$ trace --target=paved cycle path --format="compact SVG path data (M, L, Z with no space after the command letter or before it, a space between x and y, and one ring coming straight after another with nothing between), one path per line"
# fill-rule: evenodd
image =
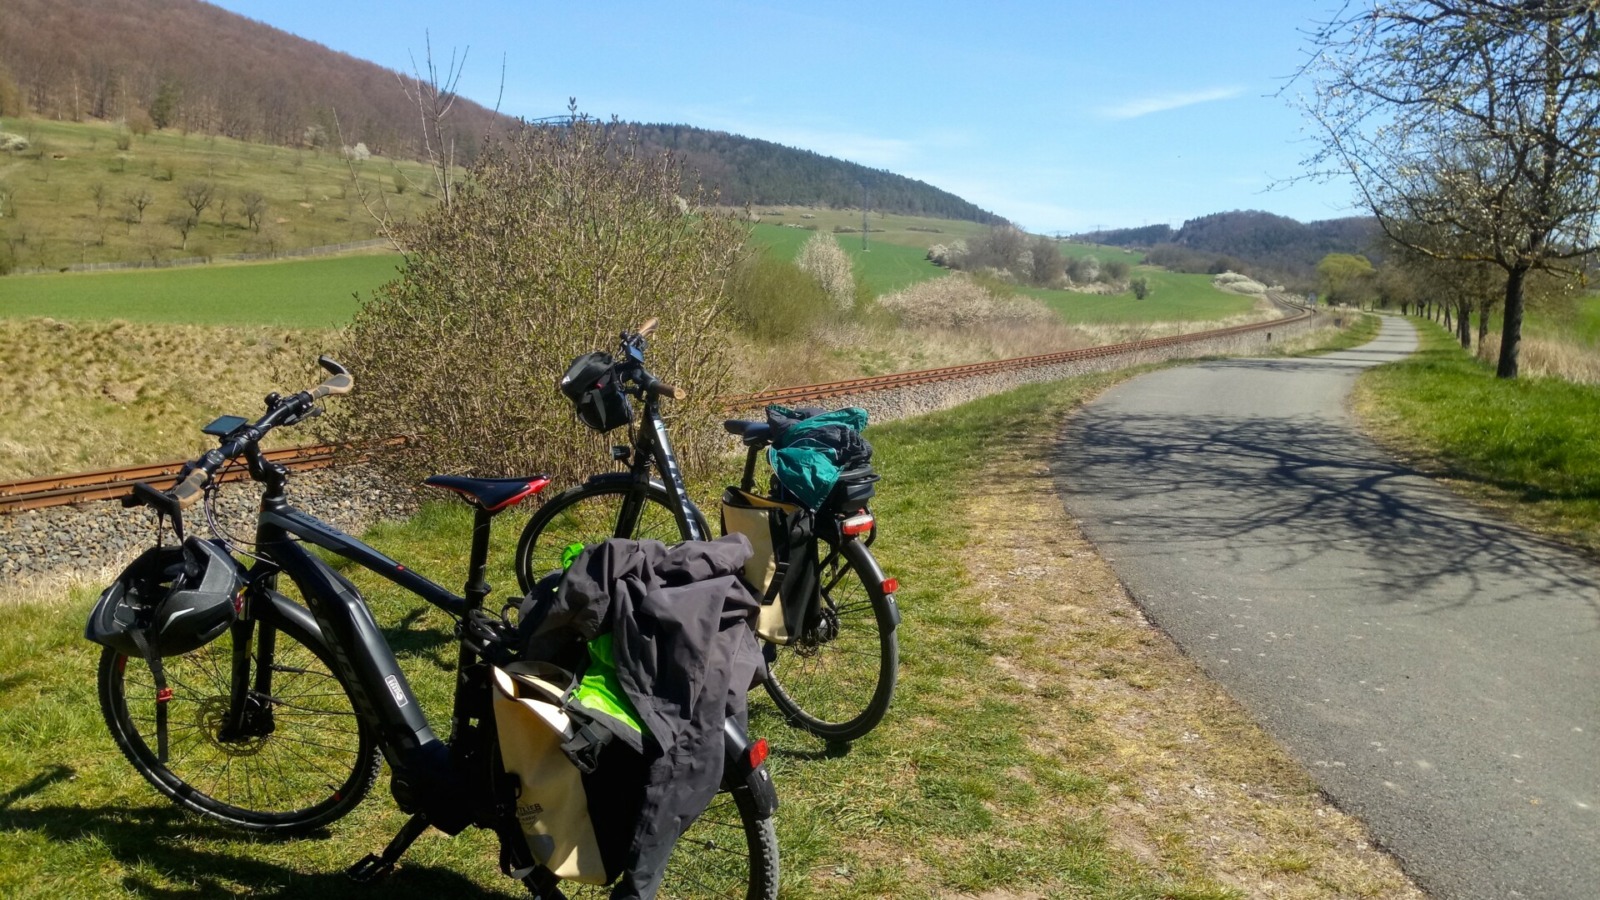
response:
M1563 549L1502 523L1390 459L1356 431L1343 403L1362 368L1403 357L1415 348L1415 332L1403 319L1385 319L1379 339L1360 348L1314 359L1217 361L1151 373L1110 390L1073 419L1064 434L1054 467L1066 504L1150 616L1297 756L1341 807L1363 819L1425 890L1438 898L1600 898L1600 570Z

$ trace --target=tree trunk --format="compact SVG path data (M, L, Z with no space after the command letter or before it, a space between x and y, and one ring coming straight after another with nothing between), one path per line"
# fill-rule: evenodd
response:
M1443 326L1447 332L1455 330L1452 318L1452 310L1450 306L1441 304L1443 316Z
M1479 302L1478 311L1478 346L1481 350L1487 337L1490 308L1490 304L1485 300Z
M1505 293L1505 308L1500 351L1497 369L1497 377L1507 379L1517 378L1524 299L1524 283L1528 268L1525 263L1511 268L1508 272Z

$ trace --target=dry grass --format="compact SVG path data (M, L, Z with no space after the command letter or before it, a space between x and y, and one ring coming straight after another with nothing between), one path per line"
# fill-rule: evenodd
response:
M1600 351L1591 345L1543 338L1529 338L1525 336L1519 346L1519 372L1522 376L1556 378L1579 384L1600 384ZM1490 333L1476 350L1476 356L1491 363L1498 359L1501 343L1500 334Z
M0 366L6 373L0 392L0 478L9 479L155 461L161 458L191 456L204 442L197 429L218 414L257 414L267 391L286 386L274 378L277 374L304 371L331 342L330 333L269 328L60 322L48 319L0 320Z

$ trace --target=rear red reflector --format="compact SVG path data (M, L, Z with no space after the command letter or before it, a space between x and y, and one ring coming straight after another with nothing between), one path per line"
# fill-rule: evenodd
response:
M874 525L874 517L869 514L861 514L845 519L841 524L841 532L848 536L856 536L870 532Z
M769 751L769 746L766 738L759 738L755 742L749 749L748 754L751 769L759 767L767 758Z
M885 594L892 594L898 592L898 580L895 578L885 578L881 585Z
M163 688L158 692L157 699L157 703L165 703L170 701L173 696L173 692L171 688Z

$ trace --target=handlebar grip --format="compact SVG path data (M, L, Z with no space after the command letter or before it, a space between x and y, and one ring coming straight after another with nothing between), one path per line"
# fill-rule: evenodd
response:
M687 398L688 392L681 388L658 382L651 389L659 395L667 397L674 400L682 400Z
M210 477L209 473L202 468L196 468L188 474L186 478L175 486L170 493L174 498L180 508L191 506L202 495L203 489Z
M647 337L655 330L659 323L658 317L651 317L636 330L639 337Z
M346 372L332 376L324 382L312 389L310 393L313 401L331 395L340 395L348 393L353 389L353 376Z

